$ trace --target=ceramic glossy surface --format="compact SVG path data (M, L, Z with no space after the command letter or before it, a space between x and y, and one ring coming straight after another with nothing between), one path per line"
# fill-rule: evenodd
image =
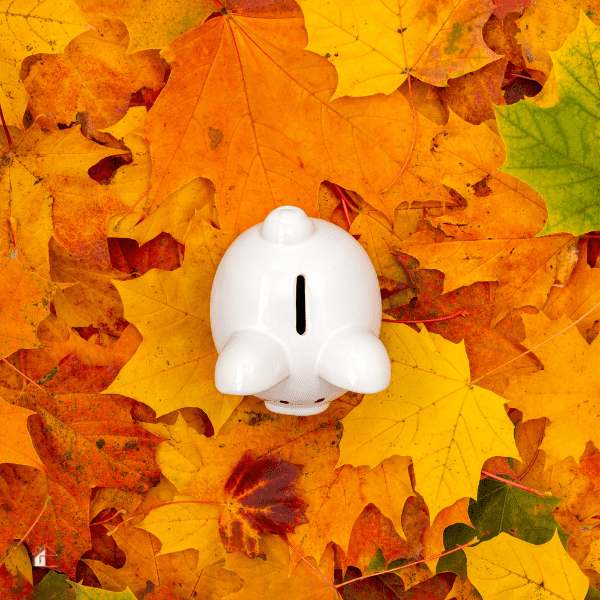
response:
M365 250L351 235L330 222L308 217L299 207L283 206L273 210L263 222L247 230L232 243L219 264L211 291L210 316L213 339L219 355L215 369L215 385L222 394L254 395L264 400L268 409L278 413L297 415L316 414L326 409L330 402L349 390L361 393L376 393L388 387L391 376L390 360L379 336L382 313L381 297L376 272Z

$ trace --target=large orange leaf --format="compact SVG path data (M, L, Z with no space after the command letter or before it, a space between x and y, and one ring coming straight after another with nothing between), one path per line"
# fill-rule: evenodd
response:
M568 251L577 241L573 236L562 234L532 238L481 239L470 241L456 241L452 238L440 239L430 232L421 231L397 245L398 249L417 258L423 268L440 270L445 273L444 294L479 281L498 281L500 284L496 292L496 300L492 322L493 327L513 309L529 305L540 309L544 304L557 277L560 252Z
M146 491L160 475L154 460L155 449L160 439L140 427L130 416L132 401L116 396L108 397L95 394L45 394L30 386L26 392L2 389L0 394L8 402L34 411L36 415L30 415L28 425L33 444L46 470L38 475L25 475L24 467L0 466L0 479L9 480L20 475L31 499L29 511L20 519L16 520L6 508L0 510L1 543L24 536L47 495L51 496L51 504L42 515L36 526L26 537L26 541L33 546L48 543L57 551L62 570L74 578L76 565L82 553L90 548L90 534L88 525L90 492L94 486L123 487L132 491Z
M405 171L388 193L382 194L399 173L409 153L414 123L410 105L399 92L383 97L330 100L336 84L335 68L322 58L303 49L307 39L299 7L291 1L277 4L261 1L252 4L227 3L222 15L179 37L160 53L173 68L170 80L149 113L143 131L149 143L153 159L151 200L154 206L197 175L212 179L217 191L216 202L223 229L240 233L262 220L278 205L291 204L301 207L309 216L317 217L316 207L319 184L325 179L355 190L391 221L394 207L402 201L448 198L447 192L438 182L440 170L429 154L430 139L440 129L422 116L419 120L416 143Z

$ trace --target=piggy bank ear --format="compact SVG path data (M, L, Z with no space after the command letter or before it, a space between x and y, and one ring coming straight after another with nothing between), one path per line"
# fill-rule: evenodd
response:
M339 332L330 339L324 346L317 362L317 374L330 383L344 389L358 393L377 393L387 388L391 380L391 367L388 354L381 340L366 326L353 326Z
M289 368L285 351L281 343L273 337L259 331L246 329L237 331L231 336L219 355L215 369L215 379L216 387L221 393L235 395L252 395L267 390L289 376Z

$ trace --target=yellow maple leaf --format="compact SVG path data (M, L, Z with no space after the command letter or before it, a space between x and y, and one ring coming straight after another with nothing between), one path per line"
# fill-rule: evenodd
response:
M475 547L467 547L463 549L466 556L468 578L484 598L498 597L520 600L560 598L567 600L584 600L589 587L589 580L563 546L555 529L554 536L547 543L538 545L528 543L503 532L489 541L483 542Z
M592 441L596 446L600 445L598 410L600 406L600 396L597 390L600 383L597 366L600 361L600 342L596 339L591 345L587 343L566 315L552 322L543 312L534 315L522 314L528 336L523 343L529 349L543 342L534 352L544 365L544 369L533 374L512 377L503 395L510 400L510 405L522 411L524 420L546 417L552 422L547 426L543 442L540 447L546 454L546 467L572 455L577 461L584 451L588 440Z
M310 556L308 559L314 568L301 560L290 574L290 552L288 546L278 535L264 534L261 544L266 556L266 560L250 559L240 552L234 552L225 556L225 568L239 575L244 580L245 586L236 593L226 596L226 600L272 600L283 597L287 600L339 600L339 596L332 584L334 567L333 548L328 548L323 555L319 566Z
M37 334L38 325L50 314L50 303L56 291L63 287L59 284L53 283L26 269L16 260L8 257L0 257L0 280L2 284L0 291L0 311L2 315L0 322L0 356L5 357L20 349L41 347Z
M185 242L186 252L183 265L173 272L153 269L141 277L130 281L113 281L121 296L125 309L125 318L138 328L144 338L136 353L105 392L122 394L150 405L159 416L181 407L198 406L207 413L216 432L242 398L223 394L215 387L214 374L218 354L213 341L209 319L212 282L219 262L235 236L213 228L197 214L192 220Z
M514 439L514 427L503 407L504 399L492 392L474 385L470 382L470 371L464 343L455 344L423 328L419 333L404 324L388 324L383 322L380 337L389 354L392 371L391 385L383 392L365 395L361 403L342 419L344 431L340 444L339 466L344 464L377 466L381 461L394 455L412 456L417 488L427 504L432 522L441 510L464 497L476 498L482 464L489 458L495 456L520 457Z
M105 231L107 216L122 209L122 204L103 187L88 176L88 169L102 159L108 156L127 153L122 150L107 148L84 137L79 126L47 133L36 122L24 133L13 141L11 150L0 164L0 227L3 241L0 249L7 255L14 250L8 228L9 217L16 219L16 242L18 246L18 259L26 267L45 277L49 277L48 242L52 234L69 250L81 257L92 258L110 267Z
M365 96L378 93L390 94L404 82L409 71L413 77L437 86L445 85L447 80L478 69L501 57L488 48L483 39L482 28L495 8L490 0L463 0L459 2L440 0L434 3L423 3L417 0L386 2L379 0L366 1L362 0L298 0L304 13L309 39L307 49L326 57L336 66L339 79L333 99L343 96Z

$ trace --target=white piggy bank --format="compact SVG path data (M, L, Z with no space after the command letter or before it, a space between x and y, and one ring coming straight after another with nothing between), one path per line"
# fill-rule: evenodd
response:
M210 318L213 339L219 355L215 369L215 384L220 392L233 395L254 395L264 400L267 408L276 413L305 416L324 412L330 402L349 390L360 393L374 393L384 390L390 384L391 370L388 354L379 337L382 314L382 305L377 275L367 253L352 236L334 224L320 219L307 217L302 209L292 206L282 206L273 210L264 221L241 234L229 247L218 266L211 291Z

